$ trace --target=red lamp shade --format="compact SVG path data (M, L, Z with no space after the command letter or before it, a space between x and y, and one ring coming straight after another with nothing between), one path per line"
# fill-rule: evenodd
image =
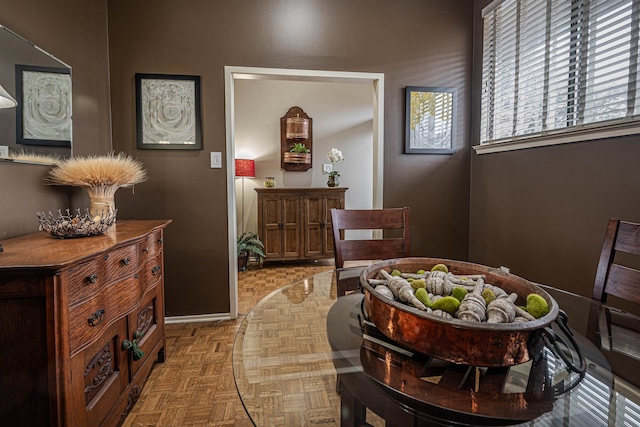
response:
M246 177L255 178L255 164L254 160L248 159L235 159L235 177Z

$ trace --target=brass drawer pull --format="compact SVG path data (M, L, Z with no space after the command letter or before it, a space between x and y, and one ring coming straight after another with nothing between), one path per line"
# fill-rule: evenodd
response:
M98 279L98 274L94 273L92 274L86 278L86 280L88 283L89 284L93 284L97 283Z
M157 265L152 268L151 272L153 276L157 276L161 271L161 266L159 265Z
M150 249L148 246L146 247L142 250L142 251L146 253L148 253Z
M134 339L130 341L125 339L122 343L122 350L129 350L132 352L134 361L139 360L146 354L141 350L138 345L139 340L144 335L135 330L134 335Z
M98 325L104 318L105 313L106 313L105 309L99 309L88 318L88 322L91 327L94 327Z
M130 264L131 263L131 259L128 257L125 258L121 260L122 265L126 265L125 266Z

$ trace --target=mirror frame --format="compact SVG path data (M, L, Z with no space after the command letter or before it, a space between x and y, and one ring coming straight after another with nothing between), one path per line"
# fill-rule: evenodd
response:
M5 34L7 38L4 45L7 51L21 53L13 56L3 69L4 77L10 77L12 70L14 78L5 78L1 83L22 107L23 96L18 92L22 85L22 81L18 82L20 67L31 69L39 68L69 75L70 85L68 97L69 104L68 120L72 122L72 91L73 87L71 66L18 34L4 25L0 23L0 33ZM15 116L7 117L2 122L2 126L8 126L9 123L13 123L14 128L2 133L4 137L0 142L0 146L7 146L9 152L8 157L0 157L0 162L9 162L33 164L57 164L61 159L73 157L73 126L70 122L69 141L60 141L53 139L33 140L22 138L22 123L21 108L14 108L15 112L11 113L6 110L0 110L0 114L15 114ZM39 57L32 61L23 59L34 55ZM21 50L23 44L25 49ZM15 88L10 87L15 84Z

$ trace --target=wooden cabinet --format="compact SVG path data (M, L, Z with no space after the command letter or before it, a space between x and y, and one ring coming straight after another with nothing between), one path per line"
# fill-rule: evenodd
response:
M344 208L346 188L258 188L258 234L265 246L266 261L312 259L333 258L333 244L330 208Z
M1 241L4 250L0 255L0 387L0 425L41 426L116 426L137 399L155 361L163 362L165 343L164 330L163 233L170 220L119 221L103 235L74 239L55 239L44 232Z

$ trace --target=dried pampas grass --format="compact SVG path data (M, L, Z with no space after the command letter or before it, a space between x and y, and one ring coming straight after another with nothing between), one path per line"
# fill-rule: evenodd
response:
M22 150L17 152L11 152L9 155L9 159L18 162L23 162L36 163L50 165L54 165L59 164L62 160L60 156L54 155L40 154L33 152L27 152Z
M113 199L116 192L119 188L129 186L146 181L147 175L142 163L123 153L115 154L111 153L106 155L77 156L63 161L50 170L46 180L52 184L68 185L85 188L90 196L92 213L111 212L115 209Z
M143 182L147 179L146 172L140 162L123 153L115 154L111 153L106 155L78 156L63 161L51 170L47 178L50 183L90 188L95 187L115 187L114 194L118 187L128 186Z

